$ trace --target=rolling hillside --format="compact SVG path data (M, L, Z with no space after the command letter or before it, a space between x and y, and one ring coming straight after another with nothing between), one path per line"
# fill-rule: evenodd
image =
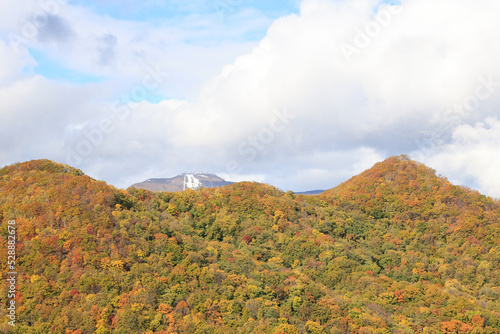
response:
M314 196L283 192L271 186L246 182L215 188L157 193L135 188L121 190L90 178L77 169L44 160L31 161L5 167L0 170L1 255L7 259L8 221L15 220L17 229L16 260L17 280L16 327L9 326L6 306L0 309L0 333L19 333L299 333L500 333L500 208L497 202L476 192L453 185L430 169L403 156L390 158L335 188ZM1 304L7 306L9 285L3 284L0 296ZM3 272L9 271L4 260Z

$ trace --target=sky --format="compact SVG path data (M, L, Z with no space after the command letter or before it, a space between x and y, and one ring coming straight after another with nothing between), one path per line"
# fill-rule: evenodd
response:
M0 13L0 166L35 159L49 159L81 169L86 174L122 189L149 178L168 177L191 171L213 172L230 181L259 181L286 190L300 191L331 188L390 156L405 154L429 166L455 184L466 186L500 199L500 33L499 0L412 0L390 1L368 0L146 0L141 2L129 0L1 0Z

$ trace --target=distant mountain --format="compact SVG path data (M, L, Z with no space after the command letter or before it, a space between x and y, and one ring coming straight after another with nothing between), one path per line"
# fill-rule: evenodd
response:
M326 191L324 190L310 190L312 191L295 192L293 192L297 195L317 195L322 193Z
M169 192L182 191L188 189L211 188L215 188L233 184L233 182L227 181L214 174L208 173L184 173L171 178L152 178L142 182L134 184L131 186L139 189L143 189L155 192Z

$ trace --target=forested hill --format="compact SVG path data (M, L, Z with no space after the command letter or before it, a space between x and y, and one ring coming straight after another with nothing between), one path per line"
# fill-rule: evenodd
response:
M6 308L9 286L1 285L0 333L250 333L500 333L500 209L497 202L476 192L453 185L425 166L401 156L390 158L335 188L319 195L309 196L286 193L268 185L244 182L220 188L154 193L140 189L120 190L84 175L79 170L45 160L32 161L8 166L0 170L1 257L7 259L7 226L9 220L15 220L17 229L17 268L16 327L7 324ZM7 261L3 261L2 273L8 272Z

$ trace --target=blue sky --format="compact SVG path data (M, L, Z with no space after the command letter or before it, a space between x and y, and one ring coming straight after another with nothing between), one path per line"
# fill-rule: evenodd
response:
M300 1L294 0L275 1L257 0L225 0L169 1L144 1L140 2L111 0L113 1L69 1L73 4L91 8L96 12L105 15L109 15L117 19L147 21L159 21L176 17L190 15L200 15L213 14L230 20L232 15L241 10L247 9L258 10L264 13L271 18L275 18L292 13L297 13L299 9Z
M65 81L78 84L85 84L95 82L99 82L105 79L104 77L90 75L63 67L55 60L49 58L46 54L35 49L28 50L38 64L34 69L35 73L43 76L48 79Z
M435 169L456 184L463 184L500 198L500 120L498 114L500 106L500 43L498 39L500 3L496 0L481 0L480 6L465 0L407 0L397 1L359 0L226 0L160 1L107 0L85 1L55 0L3 0L0 5L0 166L43 157L82 169L86 174L122 188L151 177L172 177L186 170L207 169L233 181L250 180L269 183L282 189L300 191L333 187L392 155L407 154Z

